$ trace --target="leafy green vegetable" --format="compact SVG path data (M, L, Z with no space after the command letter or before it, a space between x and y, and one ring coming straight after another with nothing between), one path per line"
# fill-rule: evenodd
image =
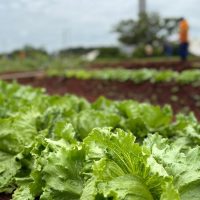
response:
M174 81L174 82L182 84L188 84L192 83L198 85L200 81L200 70L198 69L185 70L182 72L178 72L171 70L165 70L145 69L131 70L120 68L114 69L110 68L112 69L107 68L109 69L93 70L86 70L80 69L72 70L74 69L69 70L69 69L65 72L65 76L69 78L85 79L89 79L110 80L125 81L129 80L132 81L137 84L145 81L149 81L153 83L166 82ZM58 71L54 71L53 75L51 72L47 73L51 76L54 75L63 75L63 72Z
M20 86L16 83L12 84L0 82L0 185L0 192L12 193L12 199L19 200L52 199L75 200L132 199L189 200L199 200L200 182L200 164L199 160L200 152L200 126L194 115L185 116L181 114L174 116L170 107L166 106L162 108L148 104L134 101L113 101L102 98L91 104L84 99L69 95L63 96L47 96L43 90Z
M199 158L200 154L200 147L193 148L189 148L185 149L185 147L180 145L179 146L173 143L174 142L170 143L167 139L163 139L160 135L152 135L145 140L144 145L148 147L151 151L153 156L157 162L163 165L168 174L174 176L174 182L175 186L180 192L181 199L186 200L189 196L191 200L196 200L199 198L200 192L200 164Z
M94 176L96 180L96 189L93 191L97 194L89 199L93 200L98 193L102 197L107 198L111 197L115 199L166 199L166 200L171 198L168 194L169 191L174 195L174 199L179 199L178 193L176 191L173 186L172 179L170 176L164 176L153 171L147 161L148 157L150 156L148 152L137 144L135 143L135 139L131 133L127 133L119 129L113 134L107 127L103 129L94 129L88 137L84 141L89 159L94 159L95 161L93 168L93 173L91 179L92 181ZM167 192L166 192L169 187L172 188ZM84 196L86 196L85 191L83 191ZM86 185L86 192L88 190ZM91 182L87 183L91 185Z
M85 138L92 129L96 127L104 127L106 126L115 127L119 124L120 118L119 116L113 113L104 112L100 111L90 110L85 110L74 116L73 120L72 118L72 123L75 129L79 134L81 139Z

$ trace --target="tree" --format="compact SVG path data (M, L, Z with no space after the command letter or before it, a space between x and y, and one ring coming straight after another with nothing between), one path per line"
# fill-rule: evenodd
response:
M154 13L148 14L144 13L140 14L140 15L138 20L131 20L133 19L128 20L124 20L119 23L115 28L114 30L119 34L119 38L118 38L120 42L126 45L151 44L156 41L157 42L161 43L167 40L168 37L176 30L177 26L178 20L175 18L162 19L158 14Z

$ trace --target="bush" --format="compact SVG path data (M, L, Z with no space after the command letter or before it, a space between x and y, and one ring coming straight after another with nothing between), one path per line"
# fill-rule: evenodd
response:
M99 57L103 58L116 57L122 57L122 55L118 47L102 47L98 48L98 49L100 53Z

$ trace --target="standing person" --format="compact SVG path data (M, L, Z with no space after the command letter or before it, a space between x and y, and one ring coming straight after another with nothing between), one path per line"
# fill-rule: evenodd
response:
M183 18L180 19L179 28L179 32L180 48L180 56L182 61L186 61L187 60L188 52L188 48L189 44L188 39L189 26L187 20Z

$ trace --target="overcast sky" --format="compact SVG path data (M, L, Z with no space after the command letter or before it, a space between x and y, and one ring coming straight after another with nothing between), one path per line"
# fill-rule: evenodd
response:
M138 0L0 0L0 51L10 51L14 49L19 48L27 44L33 45L36 47L44 47L50 51L54 51L63 47L79 46L83 45L88 46L117 44L116 35L112 31L113 26L123 19L136 18L138 11ZM190 36L200 38L200 24L199 20L200 16L199 5L199 0L147 0L147 7L149 11L159 12L164 17L179 16L185 16L189 21L191 29Z

